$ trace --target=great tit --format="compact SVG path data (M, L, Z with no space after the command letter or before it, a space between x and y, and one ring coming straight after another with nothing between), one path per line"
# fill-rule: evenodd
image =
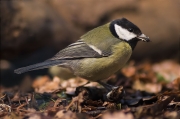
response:
M116 72L121 68L123 67L130 57L134 48L135 48L137 42L141 40L145 42L149 42L151 40L147 36L143 34L139 28L131 22L125 18L120 18L122 19L117 19L104 25L98 27L88 32L82 36L76 42L71 44L62 50L58 52L55 56L43 62L28 66L20 68L15 70L15 73L20 74L29 71L46 68L53 66L57 66L69 68L71 70L72 70L75 75L86 79L90 81L97 81L105 79L112 75L112 74Z

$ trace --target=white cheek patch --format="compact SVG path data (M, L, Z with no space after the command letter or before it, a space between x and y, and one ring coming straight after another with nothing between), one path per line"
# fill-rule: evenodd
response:
M120 39L124 39L124 40L128 41L136 37L137 37L137 35L131 32L130 32L127 30L116 24L114 25L115 31L116 32Z

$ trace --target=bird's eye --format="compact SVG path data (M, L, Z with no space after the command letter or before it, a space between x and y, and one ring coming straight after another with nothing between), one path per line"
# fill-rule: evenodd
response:
M128 29L129 32L133 32L134 30L131 28Z

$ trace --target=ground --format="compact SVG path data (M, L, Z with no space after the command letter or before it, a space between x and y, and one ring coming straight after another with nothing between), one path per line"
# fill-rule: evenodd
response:
M33 81L32 77L26 76L25 75L24 80L20 86L11 87L9 88L2 86L0 88L1 89L0 96L0 117L3 117L5 119L19 119L23 118L40 119L50 119L54 118L67 119L90 119L94 118L101 119L117 119L121 118L132 119L142 119L146 118L151 119L155 118L158 119L180 119L180 66L177 61L169 60L165 60L158 62L154 63L149 61L142 61L140 64L134 61L130 61L127 65L118 72L107 79L107 83L116 87L110 90L106 89L96 82L92 82L87 84L87 80L77 77L71 76L73 77L67 79L63 79L57 76L50 77L46 75L40 77L36 77ZM28 86L31 89L27 89Z

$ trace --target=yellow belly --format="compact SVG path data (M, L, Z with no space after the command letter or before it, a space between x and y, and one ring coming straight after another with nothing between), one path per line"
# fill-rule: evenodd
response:
M132 53L132 50L129 44L125 42L120 42L122 43L116 44L116 45L112 47L113 54L108 57L98 58L88 58L82 59L82 61L78 64L79 66L74 71L75 75L79 76L88 80L93 81L101 80L107 78L124 66L125 64L129 59Z

